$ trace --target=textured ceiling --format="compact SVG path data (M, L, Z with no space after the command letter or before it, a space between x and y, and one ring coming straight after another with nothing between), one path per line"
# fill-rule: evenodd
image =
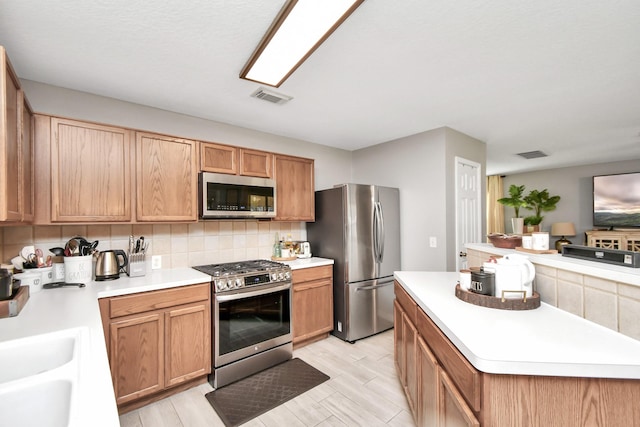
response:
M285 0L159 0L154 2L139 0L1 0L0 5L0 43L6 47L19 77L349 150L353 150L443 126L453 128L488 143L487 173L494 174L640 158L640 1L594 0L455 0L409 0L399 1L367 0L277 91L295 98L285 105L274 105L248 96L260 85L237 78L240 71ZM534 150L543 150L549 158L525 160L514 154Z

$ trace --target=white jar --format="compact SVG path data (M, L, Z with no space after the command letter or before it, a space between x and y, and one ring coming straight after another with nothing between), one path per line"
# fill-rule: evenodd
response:
M22 273L14 274L14 278L21 280L21 286L29 286L29 293L34 294L42 290L42 276L40 272L33 270L37 269L30 269Z

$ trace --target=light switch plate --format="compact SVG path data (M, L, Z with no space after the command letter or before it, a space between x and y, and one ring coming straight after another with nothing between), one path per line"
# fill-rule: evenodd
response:
M152 269L161 269L162 267L162 256L160 255L154 255L156 256L152 256Z
M433 248L437 247L437 241L436 237L431 236L429 240L430 247Z

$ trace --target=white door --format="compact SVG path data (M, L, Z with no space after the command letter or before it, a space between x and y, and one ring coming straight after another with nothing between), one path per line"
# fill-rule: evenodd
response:
M455 157L455 169L456 189L455 197L456 211L456 248L457 270L467 268L467 264L465 243L477 243L481 242L481 227L482 223L481 204L481 167L478 163L458 157Z

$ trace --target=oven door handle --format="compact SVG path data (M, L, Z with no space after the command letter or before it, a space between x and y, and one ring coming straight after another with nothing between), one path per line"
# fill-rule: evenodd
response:
M230 301L262 295L268 294L291 288L291 283L287 281L287 283L280 285L252 291L235 293L230 295L224 294L216 294L215 299L220 302Z

